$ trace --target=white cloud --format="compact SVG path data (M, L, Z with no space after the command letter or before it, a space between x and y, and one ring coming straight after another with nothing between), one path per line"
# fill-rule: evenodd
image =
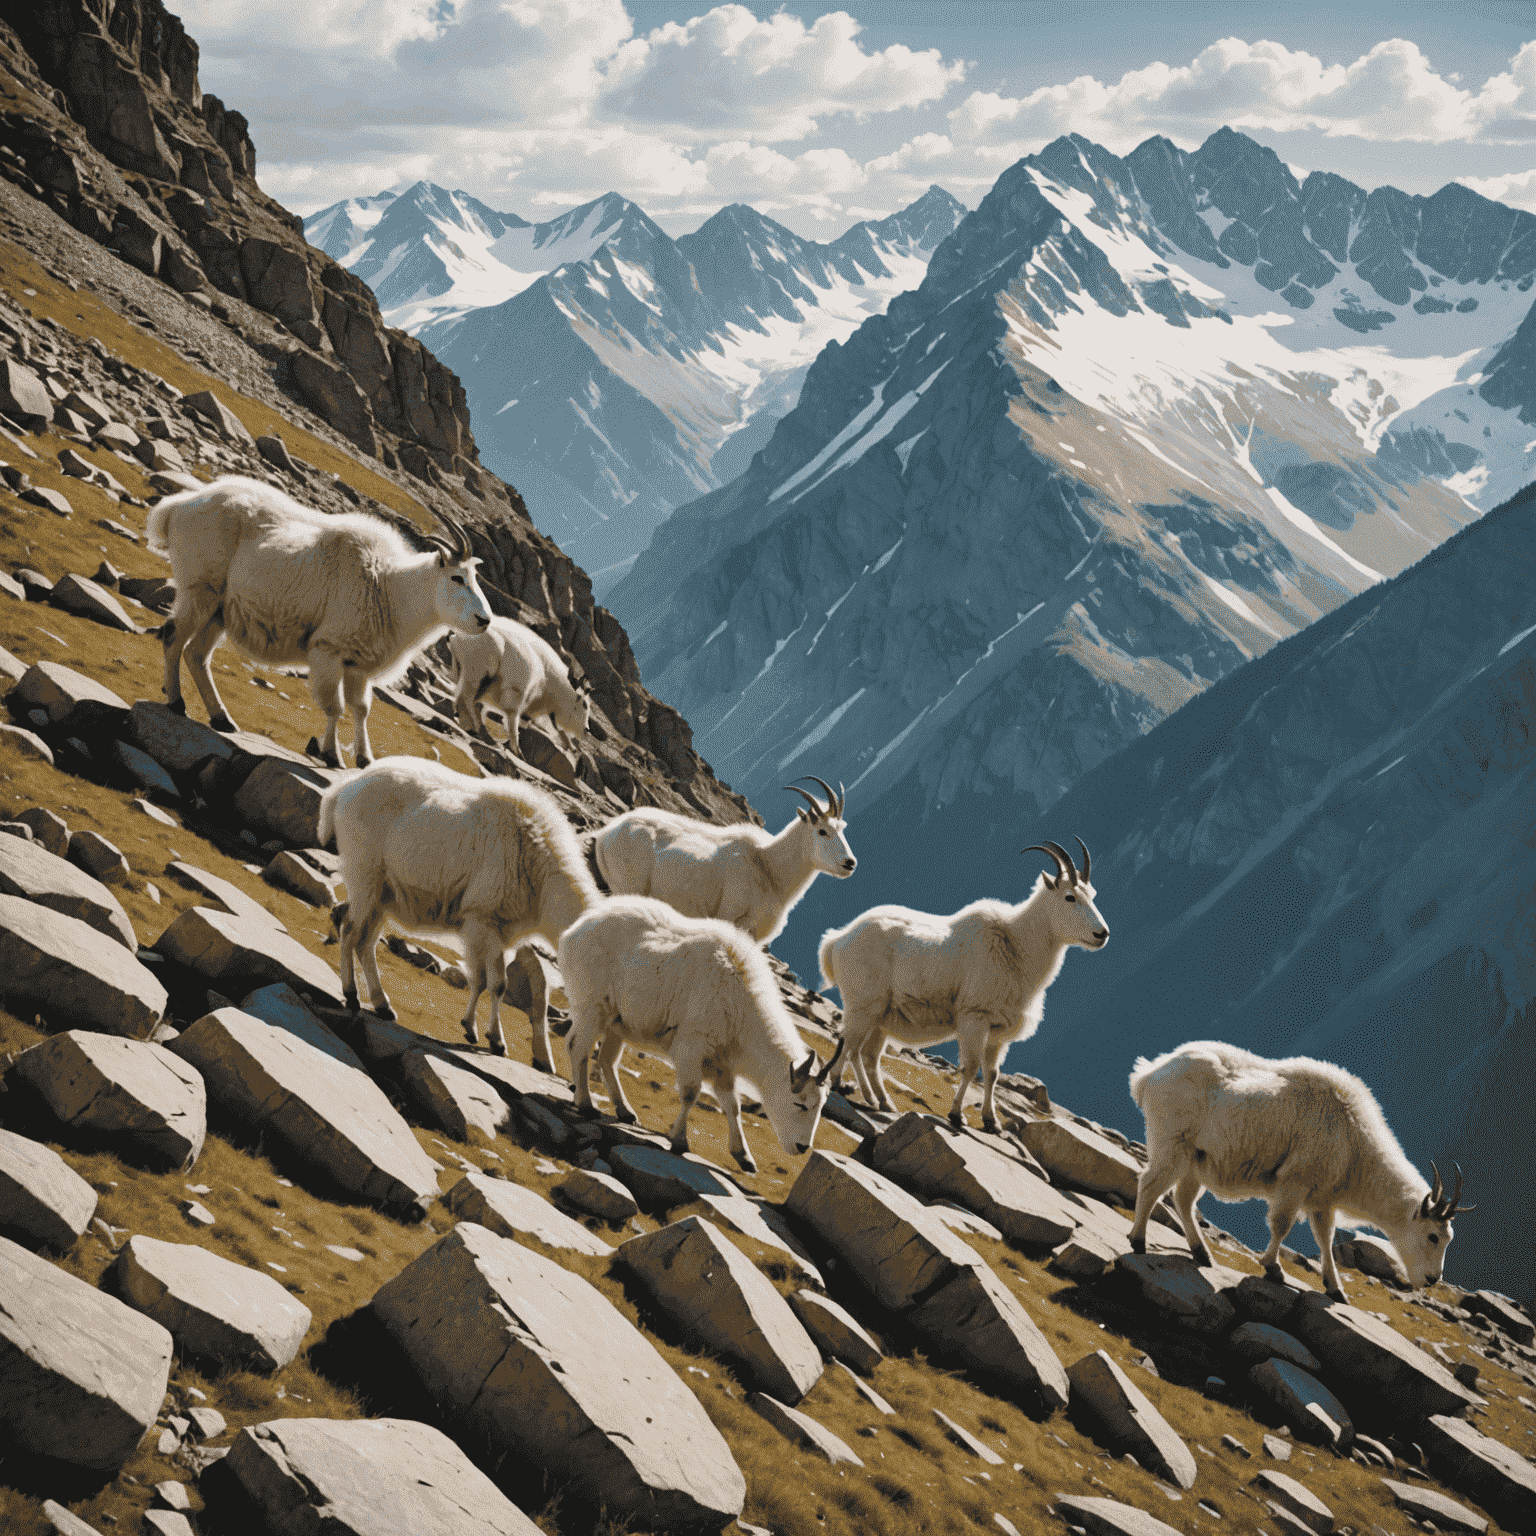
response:
M1465 176L1458 178L1462 184L1490 199L1512 207L1536 213L1536 170L1485 178Z

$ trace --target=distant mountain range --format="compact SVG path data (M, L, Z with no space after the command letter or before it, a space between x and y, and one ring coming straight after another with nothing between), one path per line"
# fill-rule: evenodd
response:
M389 322L418 335L461 376L468 392L483 460L522 490L536 524L590 571L600 595L625 570L674 507L722 484L743 469L796 399L814 357L922 279L930 254L964 217L964 207L938 187L890 219L858 224L830 244L807 241L742 204L724 208L697 231L675 242L634 203L612 194L542 225L492 209L465 194L420 182L405 192L339 202L305 220L307 237L371 285Z

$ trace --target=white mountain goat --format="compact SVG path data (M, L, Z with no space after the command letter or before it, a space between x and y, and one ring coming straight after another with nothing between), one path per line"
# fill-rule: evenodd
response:
M309 664L309 689L328 722L321 753L332 767L339 766L337 735L344 702L353 717L356 764L366 766L373 756L366 728L373 682L401 674L414 653L449 629L474 632L487 628L492 614L477 584L468 537L460 526L443 517L455 543L433 539L434 551L417 553L388 523L361 513L327 515L305 507L274 487L252 479L226 475L203 489L166 497L149 513L146 542L170 560L176 588L176 606L161 632L165 662L165 695L173 711L185 713L179 667L184 653L214 729L235 730L216 688L208 661L225 633L245 653L263 665Z
M668 1057L674 1065L682 1107L670 1135L674 1151L687 1151L687 1119L705 1080L726 1112L731 1154L745 1171L757 1169L743 1138L736 1085L739 1078L755 1086L784 1152L797 1155L810 1149L841 1050L818 1072L816 1054L803 1044L763 953L748 935L724 921L686 917L659 899L619 895L605 900L574 923L560 940L559 963L573 1023L567 1041L577 1106L590 1110L589 1058L595 1046L617 1118L632 1123L637 1119L624 1094L615 1067L627 1041Z
M1042 1019L1045 991L1058 974L1070 945L1101 949L1109 932L1095 905L1088 850L1078 838L1084 859L1080 875L1067 852L1054 842L1022 850L1046 852L1057 864L1057 876L1042 873L1025 902L1015 907L991 898L972 903L950 916L936 916L895 905L874 907L843 928L826 931L820 943L819 957L824 987L837 986L843 998L842 1034L864 1101L891 1110L879 1058L888 1039L921 1046L958 1040L960 1079L948 1119L961 1125L965 1095L980 1066L984 1082L983 1124L995 1131L994 1091L1000 1061L1008 1045L1033 1036Z
M489 1041L510 1055L501 1027L500 1003L506 987L505 952L536 934L555 946L565 929L601 898L574 833L557 803L539 789L506 779L476 780L426 758L390 757L330 788L321 799L319 827L320 842L336 839L349 902L340 923L340 975L348 1007L358 1007L353 962L360 949L362 970L379 1018L395 1019L377 969L376 946L386 918L411 931L459 935L471 988L462 1026L470 1044L478 1044L476 1010L482 991L491 992ZM534 1063L553 1071L546 1025L533 1044Z
M1390 1239L1413 1287L1437 1283L1453 1232L1450 1218L1473 1207L1458 1207L1463 1181L1458 1167L1454 1192L1447 1197L1436 1168L1432 1188L1409 1162L1366 1084L1339 1067L1304 1057L1270 1060L1220 1042L1192 1042L1151 1061L1139 1058L1129 1079L1131 1095L1146 1117L1148 1164L1140 1177L1131 1246L1144 1252L1146 1227L1155 1203L1170 1186L1196 1263L1208 1267L1214 1261L1196 1223L1194 1205L1204 1187L1224 1201L1266 1200L1271 1241L1261 1259L1271 1278L1280 1279L1279 1248L1299 1214L1305 1212L1320 1250L1326 1288L1338 1300L1344 1295L1332 1249L1335 1213L1376 1227Z
M796 810L794 819L775 835L751 824L711 825L665 810L644 807L621 815L599 832L593 847L598 868L613 893L655 896L689 917L717 917L740 928L764 945L781 933L789 913L820 871L846 879L858 864L845 838L844 797L814 775L807 775L827 792L826 806L804 790L787 786L810 804Z
M489 724L484 711L493 706L504 711L510 735L508 745L515 755L518 750L518 734L523 715L536 719L547 714L565 748L573 750L570 737L589 731L590 701L584 686L571 683L565 661L540 637L524 625L503 617L495 617L484 634L455 634L449 641L458 686L455 703L459 723L471 734L481 727L489 737Z

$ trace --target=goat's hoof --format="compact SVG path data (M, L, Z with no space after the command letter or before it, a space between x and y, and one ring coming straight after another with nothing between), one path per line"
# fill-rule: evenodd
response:
M1326 1295L1333 1301L1342 1304L1347 1304L1347 1297L1342 1289L1326 1289Z
M638 1115L631 1109L626 1107L614 1110L614 1118L619 1122L625 1124L639 1124Z
M356 990L346 990L343 995L344 1007L348 1012L359 1012L359 999Z
M322 752L320 756L324 765L333 770L340 770L343 766L338 754L334 752Z
M1129 1240L1130 1248L1133 1253L1142 1254L1146 1253L1146 1241L1144 1236L1140 1237L1132 1236Z
M983 1117L982 1129L987 1132L996 1134L999 1130L999 1125L997 1120Z
M677 1156L686 1156L689 1150L687 1139L685 1137L680 1140L674 1140L669 1142L669 1147L672 1153Z
M177 699L166 706L171 712L180 716L185 716L187 711L186 703L184 699Z
M387 1001L375 1006L372 1010L376 1018L384 1022L390 1023L397 1022L398 1014Z
M361 770L370 766L373 760L371 757L359 754L356 758L356 767Z
M1266 1278L1274 1282L1284 1284L1287 1279L1280 1264L1276 1262L1264 1266L1264 1273Z
M740 1153L732 1153L733 1159L744 1172L756 1174L758 1171L758 1165L748 1152L744 1151Z
M1197 1267L1204 1268L1215 1267L1215 1261L1209 1249L1203 1248L1193 1254L1194 1261Z
M532 1058L530 1064L538 1072L554 1075L555 1069L552 1063L548 1061Z
M948 1116L949 1123L957 1128L964 1128L964 1123L963 1115L959 1112L951 1112Z
M210 717L209 725L213 730L226 734L235 732L237 728L231 718L226 713L221 713L216 716Z

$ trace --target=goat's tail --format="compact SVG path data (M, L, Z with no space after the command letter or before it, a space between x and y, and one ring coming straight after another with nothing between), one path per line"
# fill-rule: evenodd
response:
M1148 1078L1158 1063L1150 1062L1146 1057L1138 1057L1129 1078L1129 1087L1132 1098L1139 1108L1144 1109L1143 1096Z
M836 940L841 937L842 930L830 929L823 934L818 951L818 959L820 970L822 991L838 985L833 966L833 947Z
M171 513L183 497L177 496L163 499L150 509L146 522L146 544L151 552L164 557L169 556L169 526Z
M318 845L323 848L330 848L334 843L337 802L341 792L345 787L348 780L341 780L330 785L321 797L318 815Z

